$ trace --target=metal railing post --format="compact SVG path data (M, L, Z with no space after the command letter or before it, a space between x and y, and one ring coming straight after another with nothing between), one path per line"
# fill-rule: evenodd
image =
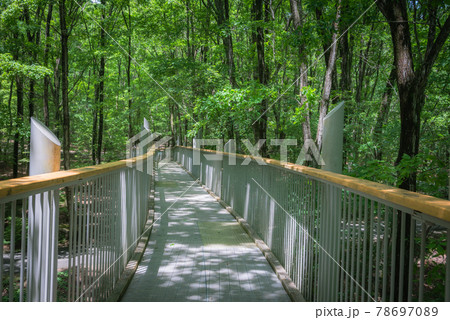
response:
M36 194L29 197L29 231L28 248L27 269L28 301L56 301L57 265L58 252L57 245L58 241L59 199L59 191L56 189ZM57 171L59 171L60 163L60 143L56 136L43 124L32 116L31 121L30 146L30 176Z

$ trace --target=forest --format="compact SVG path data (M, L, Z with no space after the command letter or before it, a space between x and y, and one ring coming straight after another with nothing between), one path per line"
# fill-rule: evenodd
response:
M314 139L320 150L323 131L323 118L339 103L345 101L343 173L349 175L443 198L449 198L450 118L450 40L450 1L446 0L86 0L0 0L0 175L2 180L28 175L30 118L35 117L47 125L62 142L62 170L124 159L127 140L141 130L144 117L149 120L151 131L172 137L172 141L191 146L193 138L236 139L239 153L249 153L239 141L249 139L253 145L260 139L297 139L298 143L288 149L289 160L295 162L304 140ZM259 150L263 157L280 158L280 148L266 143Z

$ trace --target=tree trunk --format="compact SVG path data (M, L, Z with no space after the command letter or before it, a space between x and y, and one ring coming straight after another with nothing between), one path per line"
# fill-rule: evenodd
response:
M131 84L131 69L132 49L131 45L132 41L132 33L131 12L130 3L128 3L128 22L127 26L128 30L128 48L127 67L126 71L127 75L127 81L128 103L128 136L130 139L133 135L132 128L132 107ZM124 16L125 22L126 20Z
M68 41L69 35L66 23L66 5L65 0L60 0L59 3L60 20L61 38L61 81L62 99L63 121L63 155L64 159L63 162L64 170L70 169L70 117L69 113L68 86Z
M50 47L49 41L51 21L52 19L53 1L49 1L48 10L46 23L45 36L45 45L43 59L43 63L46 68L48 65L48 58ZM46 75L44 78L43 89L43 102L44 122L47 127L49 127L50 120L49 113L49 93L48 93L50 81L50 76Z
M366 50L363 52L362 48L364 43L363 35L361 38L361 47L358 68L358 75L356 89L356 93L355 100L358 105L361 101L362 92L364 83L364 78L366 73L366 69L369 52L371 46L372 38L372 32L374 27L373 24L370 31L370 35L366 46Z
M228 67L228 73L230 85L236 88L235 69L234 55L233 46L233 42L230 25L229 18L229 0L215 0L215 5L217 16L217 22L218 26L221 30L222 37L222 41L224 46L225 56L226 63Z
M391 1L385 0L379 0L376 5L388 21L390 29L394 52L394 65L396 69L396 77L400 103L400 118L401 122L400 143L396 164L399 164L405 155L413 157L419 153L420 125L421 112L425 101L425 92L427 81L432 69L433 65L450 33L450 15L448 16L437 37L435 36L436 30L436 15L432 14L438 2L430 2L428 9L429 24L427 47L424 57L419 57L420 64L415 71L414 66L406 0ZM398 276L395 279L395 296L400 300L407 300L408 281L406 272L403 280L404 286L400 289ZM416 172L414 171L400 181L400 188L416 191ZM399 274L400 257L399 255L402 239L398 236L396 246L397 250L395 275ZM406 231L404 245L408 246L415 236ZM405 263L404 269L409 270L409 252L406 250L404 259ZM411 223L411 215L405 215L406 230L408 230ZM401 228L400 218L396 229L400 232ZM404 296L399 297L402 291Z
M60 109L61 105L60 98L60 67L59 69L60 62L60 58L56 59L56 64L54 72L54 86L53 90L52 90L55 109L55 121L56 125L55 126L56 128L55 133L58 138L62 137L61 136L60 132L61 124L61 118Z
M264 45L264 28L257 26L256 30L253 34L253 39L256 45L257 55L257 62L256 77L260 84L264 85L268 85L268 76L267 67L265 62ZM258 120L254 123L253 128L254 137L256 142L260 139L266 139L267 123L267 100L264 98L260 105ZM255 0L252 7L253 21L262 23L263 19L263 0ZM260 150L261 156L267 157L267 144L263 144Z
M375 126L373 132L373 139L375 147L374 154L374 158L378 160L382 160L382 147L381 149L382 133L383 127L387 120L393 92L394 92L394 85L396 77L396 70L394 66L391 71L385 86L380 107Z
M105 13L105 9L102 9L102 17L100 31L100 46L101 54L99 70L99 74L98 101L98 139L96 149L97 153L96 158L97 165L101 163L101 156L103 143L104 111L104 97L105 69L106 59L105 61L106 41L106 36L104 22L106 18ZM104 7L106 4L106 0L102 0L101 2Z
M344 17L347 12L349 12L349 0L344 0L342 5L343 9L343 21L339 24L341 36L339 49L341 58L341 71L340 88L342 95L342 99L345 100L349 99L351 94L351 83L352 53L352 47L349 43L350 34L350 30L347 31L348 25L349 24L344 21L348 21ZM341 33L345 32L345 34Z
M299 66L300 78L298 84L298 91L300 95L300 105L305 107L305 117L302 125L303 137L304 141L311 138L310 111L306 98L302 91L304 87L308 86L307 59L304 42L301 38L302 34L301 35L303 24L302 15L303 17L302 3L300 0L297 4L297 0L290 0L290 4L292 16L293 20L294 30L297 34L299 38L298 40L299 44L298 50L299 58Z
M97 141L98 134L97 129L98 131L98 114L99 92L99 83L95 83L94 88L94 102L93 115L92 136L92 140L91 151L92 161L93 165L97 164L97 147L98 139ZM93 74L94 72L94 79L96 76L96 66L94 64L94 68Z
M336 19L333 25L334 32L332 33L331 48L329 52L329 58L325 76L322 96L320 104L319 113L319 117L317 133L316 139L317 143L318 150L321 151L322 147L323 132L324 130L323 125L324 119L327 114L330 101L331 92L332 86L332 79L333 71L335 67L337 52L337 41L338 23L340 16L340 0L338 0L337 7L336 15Z
M16 76L16 86L17 108L17 121L15 133L14 137L13 154L13 178L18 178L19 156L19 144L21 136L18 128L22 125L23 121L23 78L20 76Z

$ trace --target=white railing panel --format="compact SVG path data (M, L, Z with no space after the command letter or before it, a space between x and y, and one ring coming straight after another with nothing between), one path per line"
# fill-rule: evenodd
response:
M333 173L331 181L278 165L260 165L254 160L243 166L244 158L238 157L235 165L229 165L228 156L224 155L222 161L210 161L203 155L212 152L197 149L201 154L201 164L193 164L193 149L178 147L174 150L174 158L204 184L218 195L247 221L272 250L289 274L307 301L450 301L450 281L448 257L449 251L449 222L404 206L337 183Z

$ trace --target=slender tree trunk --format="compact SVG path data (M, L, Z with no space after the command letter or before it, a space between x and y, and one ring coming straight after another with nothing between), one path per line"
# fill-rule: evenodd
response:
M322 146L323 133L324 129L323 124L324 119L327 114L330 101L331 92L332 86L332 76L336 61L337 51L337 41L338 23L340 16L340 0L338 0L337 6L336 19L333 25L334 32L333 33L331 42L332 42L331 48L329 52L329 58L325 76L322 97L320 104L319 113L319 117L317 133L316 140L319 151L321 150Z
M302 125L303 137L304 141L311 138L310 112L309 105L307 102L306 97L302 92L303 88L308 87L307 61L306 52L304 42L301 38L302 34L301 35L303 25L303 21L302 16L303 16L302 3L301 1L294 0L290 0L291 13L292 13L294 29L298 35L299 39L298 55L299 53L299 66L300 78L298 84L298 91L300 95L300 105L305 107L305 117Z
M356 94L355 99L357 104L361 103L361 99L364 83L364 79L366 72L367 61L371 45L372 39L372 33L374 26L372 25L370 32L370 36L367 43L365 52L362 48L364 43L363 35L361 41L361 47L358 68L358 76L356 88Z
M16 76L16 87L17 109L17 121L15 133L14 137L13 154L13 178L18 178L19 156L19 144L21 137L19 132L19 128L23 122L23 108L24 110L23 101L23 78L20 76Z
M8 104L9 122L8 132L11 133L13 132L13 118L11 105L12 101L13 91L15 79L12 79L11 81L9 93ZM8 137L8 141L10 140Z
M46 68L48 65L48 58L50 47L49 41L52 16L53 6L53 1L49 1L48 10L46 23L45 36L45 45L43 59L43 63ZM43 101L44 123L48 128L50 123L49 108L49 92L50 76L46 75L44 78L43 89Z
M96 160L97 164L101 164L101 156L103 143L104 111L104 94L105 72L105 66L106 62L105 58L106 44L106 37L104 21L106 20L105 9L102 9L102 18L100 32L100 47L102 51L100 61L99 71L99 75L98 100L98 132L97 150ZM106 0L102 0L101 2L105 7L106 3Z
M56 128L55 132L57 137L60 138L61 136L60 132L62 120L61 122L61 114L60 109L61 105L60 96L60 86L61 88L60 82L61 72L59 67L60 63L60 58L56 59L56 64L54 72L54 89L52 90L55 109L55 126Z
M69 70L68 61L68 41L69 35L66 23L66 17L67 13L65 0L60 0L59 3L60 23L61 35L61 81L62 99L63 121L63 155L64 159L63 162L64 170L70 169L70 117L69 113L68 86L68 74Z
M92 136L92 142L91 151L92 161L93 165L97 164L97 144L98 140L97 139L98 135L97 131L98 127L98 115L99 93L99 83L97 82L94 86L94 102L93 115ZM96 78L96 65L94 65L94 78Z
M131 62L132 46L131 48L132 40L132 28L131 13L130 2L128 5L128 25L127 23L128 29L128 49L127 68L126 73L127 71L127 80L128 102L128 137L131 138L133 134L132 131L132 107L131 84Z
M229 82L232 87L236 87L235 70L233 43L231 32L229 17L229 0L215 0L215 4L217 19L217 23L221 31L225 54L225 58L228 69Z
M104 108L104 82L105 62L105 58L103 55L100 60L99 74L100 80L98 91L99 89L98 98L98 139L96 149L97 153L96 160L99 165L101 162L101 155L103 138L104 114L103 110Z
M340 88L342 95L343 100L349 99L351 92L351 85L352 51L352 47L349 42L350 34L350 30L347 31L348 25L344 20L339 24L341 36L339 49L341 58L341 71ZM343 9L343 17L349 10L349 0L344 0L342 5ZM345 32L345 34L341 33Z
M268 85L268 74L265 59L264 47L265 35L264 28L258 25L253 35L253 40L256 44L257 62L256 77L260 84L264 85ZM253 126L253 131L256 142L260 139L266 139L267 123L267 99L263 99L260 105L258 119ZM264 0L255 0L253 4L253 21L261 23L263 20L263 8ZM267 157L267 144L264 144L260 150L261 156Z
M394 87L396 76L396 71L394 66L391 71L385 86L380 107L375 126L373 132L373 139L375 147L374 156L375 159L380 160L382 159L382 147L381 149L382 133L383 127L387 120L393 92L394 92Z

